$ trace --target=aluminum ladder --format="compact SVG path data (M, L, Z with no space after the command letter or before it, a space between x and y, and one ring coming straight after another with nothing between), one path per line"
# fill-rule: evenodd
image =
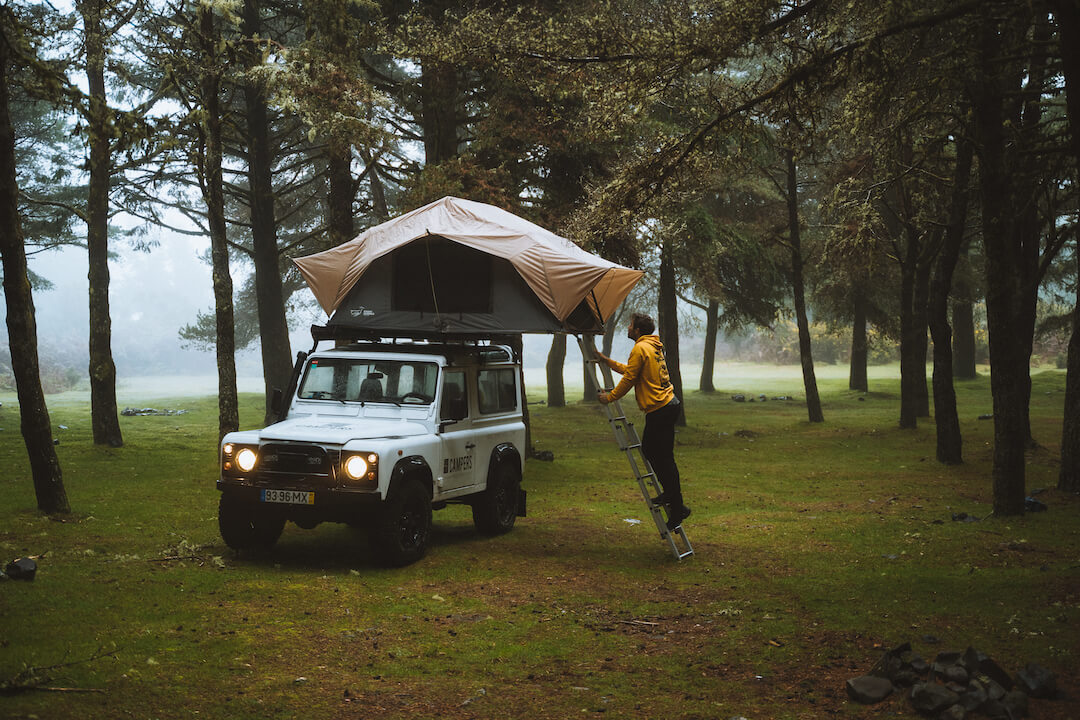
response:
M663 506L653 503L652 499L663 490L650 464L641 451L641 441L633 423L625 416L620 401L616 401L602 405L619 447L625 453L642 495L662 539L667 542L674 557L678 560L692 555L694 551L681 524L673 531L668 530ZM590 379L597 394L602 388L608 390L614 387L611 369L597 357L595 346L583 336L577 336L579 347L587 368L586 374ZM604 381L602 386L596 372L598 368Z

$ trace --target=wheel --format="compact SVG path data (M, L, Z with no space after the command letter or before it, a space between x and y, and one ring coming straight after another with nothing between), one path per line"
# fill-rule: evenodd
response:
M401 567L417 561L426 553L432 525L432 503L430 493L421 481L414 477L404 476L392 485L388 496L375 520L371 539L379 561L389 567Z
M248 503L241 502L228 493L223 493L220 499L218 517L220 534L227 545L234 550L268 549L276 543L282 533L285 523L284 515L273 510Z
M495 463L489 472L488 485L486 489L472 504L472 512L474 524L478 531L486 535L496 535L508 532L513 528L517 517L520 489L520 471L513 462L505 461Z

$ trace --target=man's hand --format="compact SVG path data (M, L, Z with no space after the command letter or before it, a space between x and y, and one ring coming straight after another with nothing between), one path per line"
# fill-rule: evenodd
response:
M608 404L610 401L608 395L608 393L603 391L599 391L597 398L600 403L604 404Z

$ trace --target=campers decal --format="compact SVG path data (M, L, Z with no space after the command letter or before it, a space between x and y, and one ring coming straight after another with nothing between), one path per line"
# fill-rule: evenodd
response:
M473 464L473 457L470 455L454 458L444 458L443 475L468 471L472 470Z
M355 309L350 310L352 317L368 317L373 316L376 314L374 310L362 306Z

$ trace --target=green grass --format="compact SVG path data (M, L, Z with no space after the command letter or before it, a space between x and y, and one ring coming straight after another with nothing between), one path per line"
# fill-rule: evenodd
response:
M1032 422L1040 446L1028 458L1028 489L1051 488L1039 496L1051 510L1018 518L990 518L992 422L976 419L991 407L988 378L958 384L966 464L948 468L935 462L932 420L913 431L898 430L898 381L876 377L869 395L849 392L841 374L820 374L827 423L811 425L800 401L733 403L733 393L803 396L798 375L740 367L711 395L687 394L689 426L678 433L677 455L692 516L685 526L697 554L677 563L657 535L598 407L532 408L534 444L555 453L554 463L527 462L528 514L509 535L492 539L475 534L467 507L438 511L432 551L417 565L388 571L375 565L361 534L333 524L306 531L290 525L272 555L237 557L222 544L216 529L216 400L167 397L148 404L189 410L180 416L120 418L126 443L120 450L93 447L87 405L76 396L50 402L72 514L52 520L37 513L13 396L0 408L0 559L41 554L35 582L0 582L0 682L27 681L31 669L46 687L94 692L37 689L0 697L0 717L27 718L555 718L578 717L787 718L909 716L912 712L899 696L871 709L848 702L842 683L869 670L884 649L908 640L924 655L975 645L1012 670L1034 661L1053 669L1075 699L1080 641L1080 499L1055 491L1065 373L1046 371L1033 378ZM1080 708L1069 701L1032 703L1033 717L1074 717ZM262 415L260 397L244 396L241 416L249 427ZM958 511L984 518L975 524L951 521Z

